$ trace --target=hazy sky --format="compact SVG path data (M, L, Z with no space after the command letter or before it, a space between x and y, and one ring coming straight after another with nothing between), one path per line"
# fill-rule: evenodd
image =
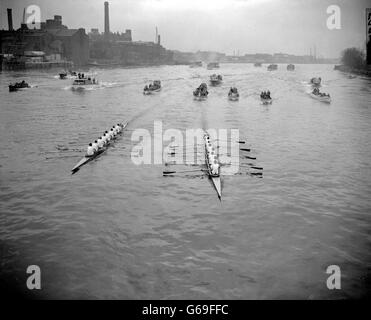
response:
M371 0L110 0L110 31L125 31L125 29L132 29L133 40L154 41L155 26L158 26L163 46L169 49L176 49L184 51L213 50L231 54L235 51L241 54L261 52L269 53L280 52L296 54L309 54L309 47L317 46L317 54L327 57L338 57L341 50L353 46L365 48L365 7L371 7ZM6 8L13 8L13 23L16 28L20 25L24 7L33 4L40 5L42 22L55 14L62 15L63 23L70 28L84 27L88 31L92 28L99 28L100 32L104 30L104 0L0 0L0 28L7 28ZM329 5L338 5L341 10L341 30L329 30L326 25L328 15L326 11Z

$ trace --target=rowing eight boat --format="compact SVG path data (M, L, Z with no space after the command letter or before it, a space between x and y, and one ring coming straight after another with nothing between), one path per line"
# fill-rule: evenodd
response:
M206 138L207 136L206 134L204 138L205 144L205 160L208 174L213 184L215 189L217 192L219 199L221 199L221 183L220 172L220 168L219 166L219 171L217 174L213 174L212 171L210 162L209 162L207 146L207 142Z
M84 156L72 169L72 174L76 173L82 166L95 159L105 152L111 144L113 142L111 142L106 145L106 146L101 149L100 149L92 156ZM125 128L128 124L129 123L126 123L122 125L122 131L113 139L115 140L120 135L122 135Z

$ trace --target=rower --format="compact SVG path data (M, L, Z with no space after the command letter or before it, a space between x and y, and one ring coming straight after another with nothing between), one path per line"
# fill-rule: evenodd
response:
M111 139L111 137L107 130L106 129L105 134L107 143L109 143Z
M102 137L102 139L104 143L104 145L107 145L109 141L108 142L108 138L106 134L104 133Z
M96 139L92 144L93 149L94 147L95 152L99 151L98 150L98 142Z
M98 148L101 149L104 147L104 142L103 137L99 137L98 142Z
M116 135L112 127L110 130L110 134L113 139Z
M92 145L92 143L89 143L89 147L88 145L86 156L90 157L94 155L95 153L95 151Z

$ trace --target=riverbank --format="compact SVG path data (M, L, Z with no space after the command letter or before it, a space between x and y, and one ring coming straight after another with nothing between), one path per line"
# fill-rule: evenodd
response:
M371 69L357 69L344 65L335 65L334 68L334 70L336 70L347 73L352 73L354 74L367 76L371 77Z

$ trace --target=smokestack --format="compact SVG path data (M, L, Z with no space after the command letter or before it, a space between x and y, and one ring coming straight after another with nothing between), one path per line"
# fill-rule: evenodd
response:
M109 4L107 0L106 2L105 0L104 5L105 11L104 9L105 15L105 22L104 33L106 37L108 37L110 33L109 24Z
M161 37L162 36L158 35L157 40L157 44L160 45L161 45Z
M8 8L7 8L8 24L9 31L12 31L13 29L12 11L12 9Z

